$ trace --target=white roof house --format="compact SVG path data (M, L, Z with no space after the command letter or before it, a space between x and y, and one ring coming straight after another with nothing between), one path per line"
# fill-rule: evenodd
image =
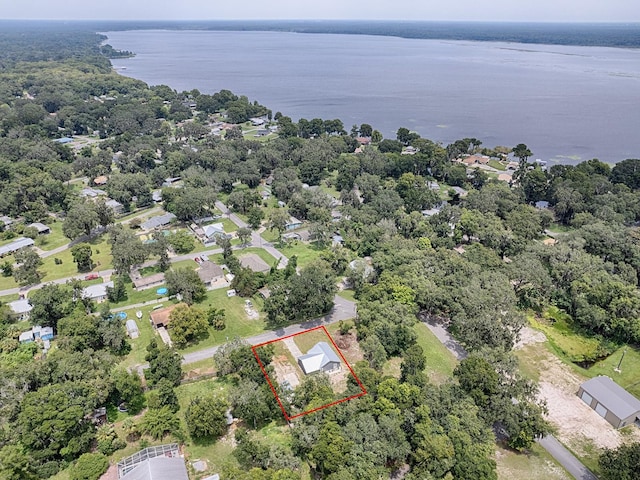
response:
M20 318L20 320L28 319L29 313L33 308L27 299L21 299L11 302L9 302L8 305L14 315Z
M167 214L152 217L147 220L140 225L143 230L149 230L157 228L163 226L167 225L177 217L171 213L165 213Z
M213 224L207 225L203 227L202 226L204 234L207 239L210 239L216 235L223 235L225 234L224 229L224 227L222 223L217 223Z
M32 227L36 229L39 235L40 234L47 234L51 232L50 227L40 222L35 222L30 224L29 223L28 227Z
M107 297L107 288L109 287L114 288L114 281L98 284L88 286L83 289L83 298L87 298L99 302L104 301Z
M107 194L104 190L91 188L92 187L89 187L82 189L80 193L80 196L90 198L95 198L99 196L106 196Z
M20 237L8 244L0 247L0 257L9 254L13 253L19 250L24 247L33 246L35 243L33 239L22 237Z
M339 369L341 365L340 359L333 349L325 342L319 342L311 348L306 355L300 356L297 360L300 367L305 374L309 374L322 371L323 372L330 372Z

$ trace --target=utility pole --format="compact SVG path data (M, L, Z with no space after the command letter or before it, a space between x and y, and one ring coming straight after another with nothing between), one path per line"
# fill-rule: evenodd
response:
M614 371L618 373L621 373L621 371L620 367L626 353L627 348L625 347L623 351L622 355L618 364L616 368L614 368Z

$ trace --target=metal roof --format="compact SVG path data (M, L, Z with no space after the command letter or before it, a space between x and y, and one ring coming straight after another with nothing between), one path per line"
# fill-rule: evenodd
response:
M114 287L114 281L109 281L109 282L98 284L88 286L83 289L83 297L92 299L95 298L103 297L107 295L107 287Z
M189 479L183 458L178 457L155 457L144 461L128 473L120 478L120 480L187 480Z
M142 229L147 230L155 228L169 224L172 220L177 217L172 213L165 213L167 214L152 217L147 220L140 225Z
M312 373L320 370L329 363L334 362L340 363L340 359L333 349L325 342L319 342L311 348L306 355L299 357L298 360L300 362L303 369L306 374Z
M14 313L18 314L27 313L31 311L33 307L32 306L27 299L22 299L7 303L9 307Z
M36 243L31 238L20 237L8 244L0 247L0 256L6 255L6 254L15 252L20 249L25 247L34 245Z
M599 376L582 383L581 388L594 398L617 417L622 420L627 418L635 414L640 414L640 400L628 392L610 378L606 376Z

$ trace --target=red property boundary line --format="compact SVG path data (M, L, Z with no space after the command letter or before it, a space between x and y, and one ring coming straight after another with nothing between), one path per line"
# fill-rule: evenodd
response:
M251 347L254 355L268 383L270 388L276 399L284 416L287 421L321 410L352 399L360 397L367 394L367 391L340 350L327 330L323 325L310 329L258 344ZM316 408L291 416L288 415L276 391L266 370L257 353L257 348L289 338L317 330L323 330L325 334L329 339L340 357L351 373L362 390L361 393L350 396Z

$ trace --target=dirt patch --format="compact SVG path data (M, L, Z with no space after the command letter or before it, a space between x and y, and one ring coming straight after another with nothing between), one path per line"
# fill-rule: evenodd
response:
M278 384L283 384L284 382L288 382L292 389L296 387L300 384L300 378L296 366L292 365L286 355L280 355L274 357L271 364L273 367L275 372L275 376Z
M527 345L538 343L544 343L547 339L544 333L527 326L524 326L520 332L520 336L519 341L515 344L514 349L520 349Z
M351 366L364 358L355 334L351 333L344 335L337 333L334 339L336 345L340 350L342 354Z
M549 413L547 418L557 430L557 436L560 441L579 456L591 456L606 448L616 448L626 442L640 440L640 431L634 428L629 434L624 436L581 400L576 394L580 385L587 379L575 373L541 345L528 347L544 350L546 354L538 353L538 363L537 368L540 372L539 387L539 397L546 400Z

